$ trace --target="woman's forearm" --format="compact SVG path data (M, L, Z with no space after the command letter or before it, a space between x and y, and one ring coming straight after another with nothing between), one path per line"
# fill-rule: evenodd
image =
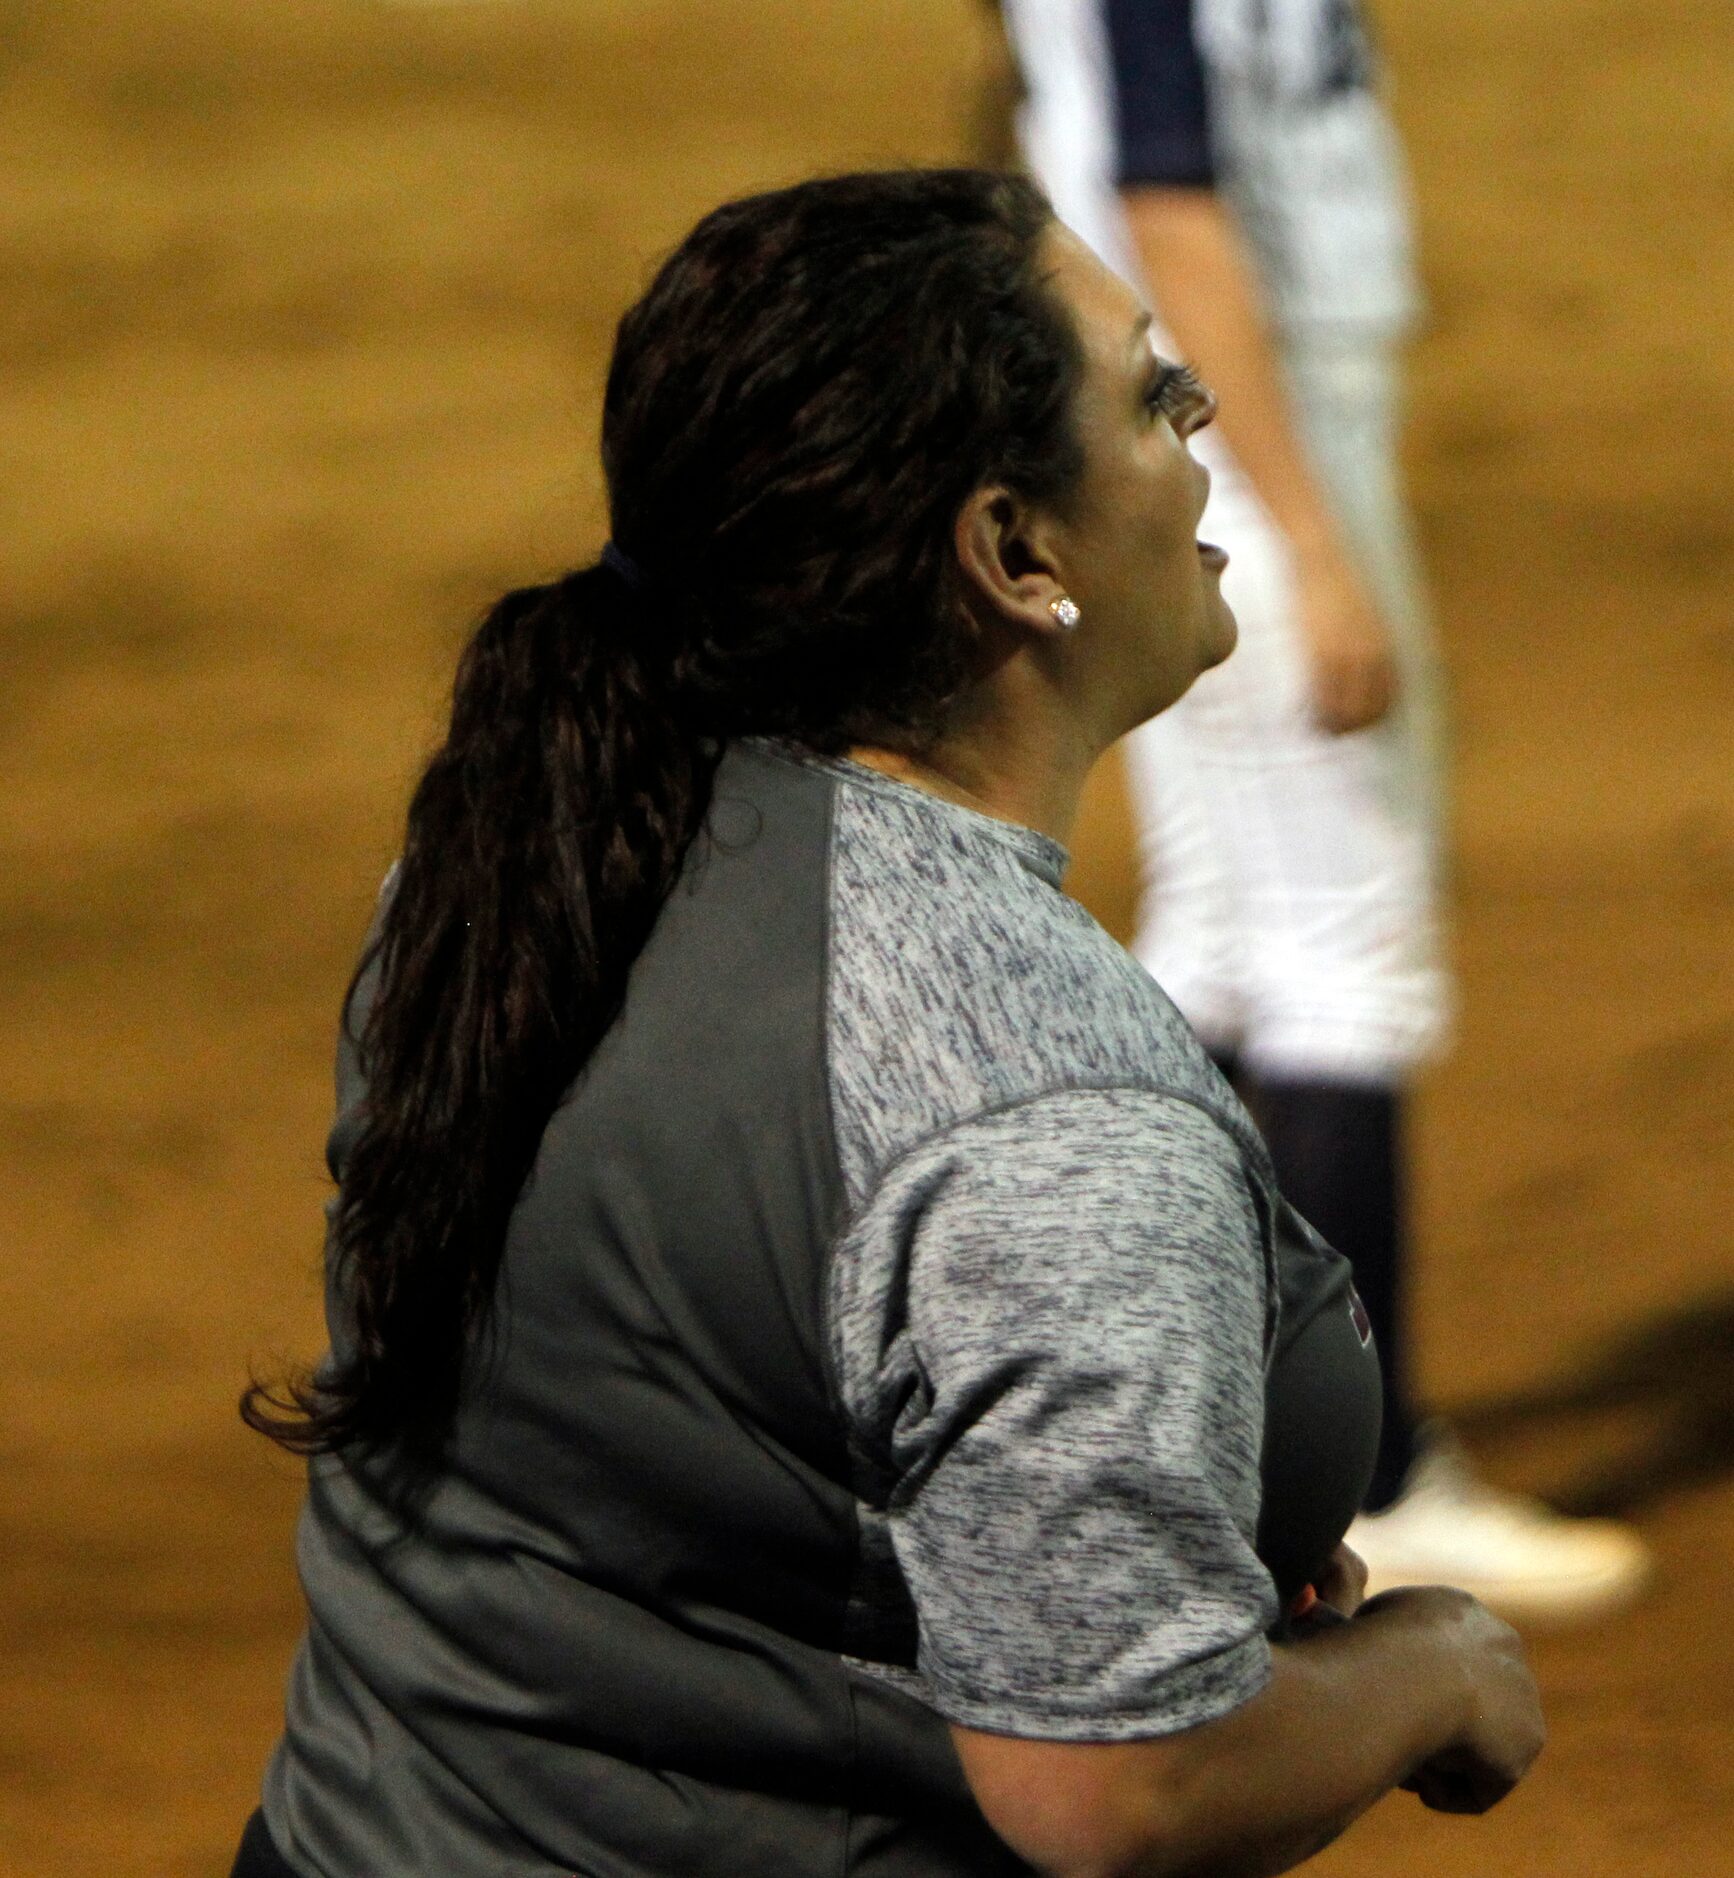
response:
M1258 1698L1222 1721L1173 1741L1152 1823L1164 1828L1141 1861L1120 1869L1130 1878L1257 1878L1288 1871L1327 1845L1419 1765L1454 1741L1467 1719L1471 1680L1440 1624L1373 1609L1366 1617L1300 1642L1274 1647L1271 1682Z
M1054 1878L1262 1878L1291 1869L1327 1844L1377 1800L1434 1758L1461 1749L1486 1778L1466 1786L1467 1811L1489 1803L1516 1779L1538 1746L1531 1685L1510 1631L1461 1594L1429 1591L1380 1600L1354 1621L1299 1643L1274 1648L1272 1681L1258 1697L1224 1718L1178 1735L1142 1742L1099 1744L1041 1743L957 1732L966 1772L990 1822L1022 1856Z

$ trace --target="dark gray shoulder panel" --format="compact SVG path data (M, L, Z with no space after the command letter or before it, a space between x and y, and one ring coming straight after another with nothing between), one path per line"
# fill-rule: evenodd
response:
M664 1328L726 1405L828 1472L835 1458L835 1416L824 1392L823 1263L814 1250L829 1243L842 1207L825 1057L826 886L834 785L830 777L746 748L732 751L719 774L707 826L632 975L624 1009L568 1101L553 1118L509 1240L506 1272L513 1329L534 1340L541 1320L558 1324L557 1348L583 1335L573 1317L597 1317L630 1348ZM611 1252L590 1271L575 1251L595 1234ZM711 1499L703 1481L667 1486ZM603 1272L626 1291L599 1297ZM670 1466L683 1449L671 1430Z
M460 1411L450 1463L408 1533L377 1501L362 1470L316 1468L300 1559L318 1647L305 1650L269 1815L299 1864L319 1873L424 1869L382 1847L425 1817L449 1878L498 1872L678 1870L702 1878L835 1869L859 1731L838 1653L857 1543L844 1430L831 1393L823 1330L824 1257L842 1209L824 1054L827 878L834 777L742 749L719 772L709 822L632 975L622 1014L551 1121L507 1237L491 1363ZM338 1795L346 1715L414 1724L396 1764L372 1763L365 1808Z

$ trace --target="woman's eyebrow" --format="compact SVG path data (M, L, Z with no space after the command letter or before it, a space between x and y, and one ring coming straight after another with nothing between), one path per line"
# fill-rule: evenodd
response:
M1128 343L1128 353L1135 354L1146 345L1149 332L1152 325L1152 314L1147 309L1136 318Z

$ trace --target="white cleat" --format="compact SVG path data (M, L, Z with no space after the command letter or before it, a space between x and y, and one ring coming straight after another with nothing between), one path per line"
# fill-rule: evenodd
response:
M1362 1514L1352 1523L1345 1540L1368 1564L1368 1595L1406 1585L1445 1584L1466 1590L1513 1624L1563 1624L1611 1615L1629 1605L1649 1581L1652 1558L1636 1531L1614 1520L1569 1517L1532 1498L1493 1487L1476 1476L1460 1444L1448 1432L1428 1430L1398 1499L1378 1514Z

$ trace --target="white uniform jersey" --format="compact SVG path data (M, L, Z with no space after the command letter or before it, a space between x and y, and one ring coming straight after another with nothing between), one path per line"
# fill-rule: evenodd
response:
M1348 328L1395 336L1413 320L1418 306L1404 171L1393 131L1372 85L1372 54L1352 0L1194 0L1192 27L1209 90L1215 176L1253 245L1269 311L1280 328ZM1028 84L1018 123L1022 148L1062 219L1128 280L1138 278L1116 190L1142 178L1128 171L1127 102L1117 88L1112 34L1136 28L1136 8L1117 8L1108 0L1002 0L1007 30Z
M1003 0L1002 11L1012 48L1026 79L1018 116L1018 141L1031 170L1047 193L1060 220L1081 237L1114 270L1144 292L1118 196L1118 137L1110 56L1104 21L1097 0Z
M1003 0L1002 12L1015 57L1028 78L1018 113L1018 139L1031 171L1051 199L1058 218L1143 296L1147 292L1119 196L1120 138L1111 52L1101 0ZM1207 432L1194 441L1194 452L1212 471L1213 491L1202 531L1209 539L1262 525L1263 509L1217 433ZM1180 350L1163 326L1159 304L1153 311L1152 344L1169 358L1180 358Z
M1195 0L1195 28L1210 88L1213 130L1222 186L1255 249L1270 313L1280 328L1362 327L1394 336L1412 322L1419 307L1405 173L1392 127L1372 86L1372 54L1352 0Z

